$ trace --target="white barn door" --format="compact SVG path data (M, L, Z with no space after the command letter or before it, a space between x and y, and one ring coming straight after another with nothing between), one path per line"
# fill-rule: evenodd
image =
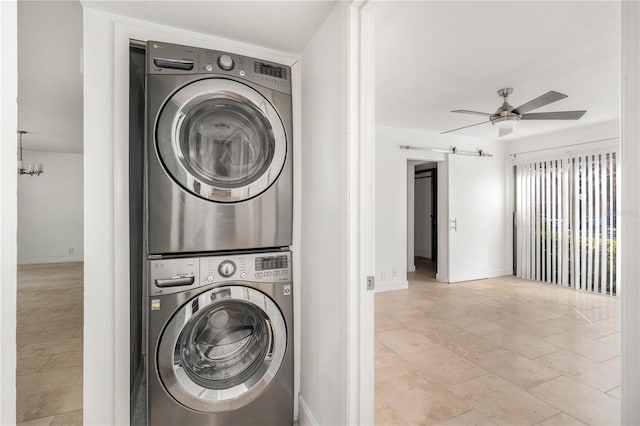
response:
M497 254L491 252L487 234L498 230L490 229L493 225L488 217L487 211L496 196L496 187L493 175L486 172L490 158L482 157L448 154L449 218L448 226L449 244L449 272L448 276L450 283L488 278L489 274L490 257Z

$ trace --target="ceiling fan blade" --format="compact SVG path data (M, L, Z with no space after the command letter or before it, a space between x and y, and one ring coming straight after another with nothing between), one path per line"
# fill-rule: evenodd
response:
M513 128L500 128L499 131L499 137L505 136L509 134L513 133Z
M493 114L487 113L474 111L466 110L454 110L450 112L459 113L460 113L476 115L486 116L490 116Z
M538 97L514 109L513 112L519 114L523 114L528 112L539 108L568 97L568 96L558 92L550 91L545 94Z
M586 113L586 109L581 111L567 111L553 112L531 113L521 115L521 120L578 120Z
M441 134L449 133L452 132L470 127L471 127L483 124L490 123L490 121L486 121L482 122L465 126L450 130L442 132Z

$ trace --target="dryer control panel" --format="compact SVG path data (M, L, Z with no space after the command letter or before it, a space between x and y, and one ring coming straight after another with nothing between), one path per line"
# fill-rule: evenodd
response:
M147 41L147 58L146 73L158 75L187 74L217 75L228 76L256 83L269 89L275 90L291 95L291 67L268 61L227 52L213 50L173 44L155 41Z
M292 281L291 270L291 252L268 252L259 253L182 258L150 259L150 273L149 296L177 293L212 284L231 282L288 282Z

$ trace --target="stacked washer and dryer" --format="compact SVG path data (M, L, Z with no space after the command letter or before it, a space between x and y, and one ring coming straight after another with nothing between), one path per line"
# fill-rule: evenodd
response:
M229 53L151 41L146 44L146 107L145 238L147 253L147 361L147 413L149 426L287 425L293 422L293 310L291 261L292 217L292 119L290 67Z

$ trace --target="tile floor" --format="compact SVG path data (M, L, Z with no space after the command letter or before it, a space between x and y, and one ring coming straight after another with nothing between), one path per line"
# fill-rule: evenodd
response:
M437 284L430 261L418 258L418 271L409 274L409 289L376 294L375 307L376 348L375 357L376 425L436 425L465 426L514 425L565 426L574 425L615 426L620 424L620 360L619 299L590 294L524 280L509 276L455 284Z
M24 265L18 266L17 315L17 422L19 426L65 426L82 425L83 278L83 263L59 263L57 264Z

